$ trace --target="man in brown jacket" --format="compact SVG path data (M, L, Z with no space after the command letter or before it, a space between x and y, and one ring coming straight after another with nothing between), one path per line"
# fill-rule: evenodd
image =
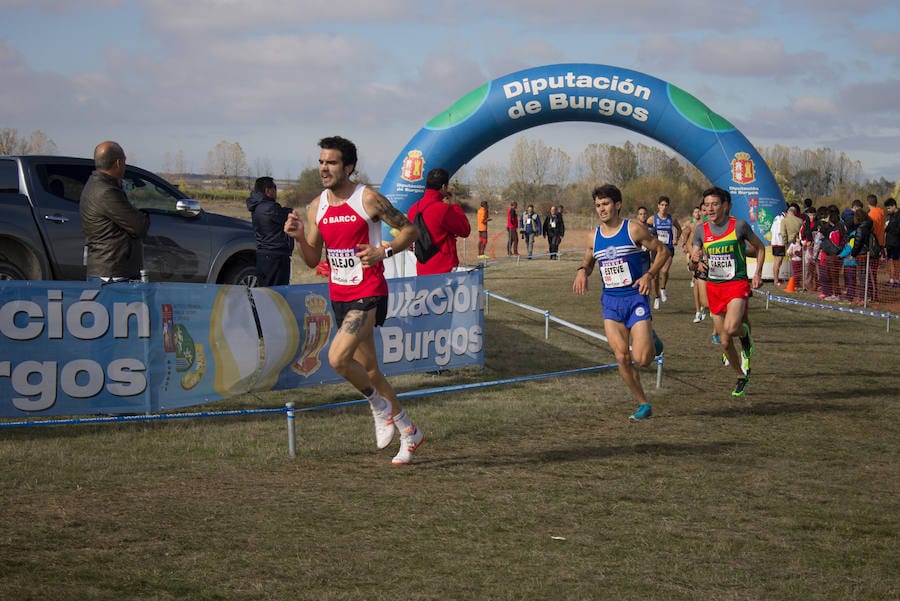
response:
M104 281L117 281L138 280L143 266L143 240L149 229L150 219L147 213L136 208L130 203L122 187L122 182L126 168L126 156L121 146L113 141L100 142L94 152L95 168L83 189L80 200L80 211L85 238L87 279L100 279Z

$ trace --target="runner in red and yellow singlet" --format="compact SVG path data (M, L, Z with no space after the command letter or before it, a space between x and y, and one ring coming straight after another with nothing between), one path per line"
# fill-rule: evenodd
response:
M742 396L749 380L750 368L749 361L754 349L746 316L749 297L752 293L751 288L759 288L762 284L761 276L765 257L765 247L746 222L731 216L731 197L728 191L715 187L702 192L709 218L707 222L696 228L693 239L691 260L693 268L707 272L707 296L716 331L719 335L724 355L739 377L731 395ZM748 279L746 247L748 243L754 250L756 261L756 269L751 283ZM739 338L741 346L740 353L732 342L735 337Z

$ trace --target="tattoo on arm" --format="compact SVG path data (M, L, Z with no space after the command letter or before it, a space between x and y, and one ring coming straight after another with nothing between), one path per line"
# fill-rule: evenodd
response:
M411 223L404 214L393 206L387 198L380 194L376 194L376 205L382 220L394 227L400 229Z

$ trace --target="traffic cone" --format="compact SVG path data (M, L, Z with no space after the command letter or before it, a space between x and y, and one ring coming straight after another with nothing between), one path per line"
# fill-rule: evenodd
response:
M788 281L788 282L787 286L783 290L788 293L792 293L796 292L795 285L795 277L791 276Z

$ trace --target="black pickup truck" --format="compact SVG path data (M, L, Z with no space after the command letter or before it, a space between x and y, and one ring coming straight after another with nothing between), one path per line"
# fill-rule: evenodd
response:
M79 201L82 189L94 168L92 159L38 155L32 156L0 156L0 280L85 280L84 239L79 211ZM149 271L151 281L255 285L255 240L252 223L204 211L197 202L160 177L145 170L129 165L123 181L124 188L131 203L151 214L151 226L144 242L144 268Z

